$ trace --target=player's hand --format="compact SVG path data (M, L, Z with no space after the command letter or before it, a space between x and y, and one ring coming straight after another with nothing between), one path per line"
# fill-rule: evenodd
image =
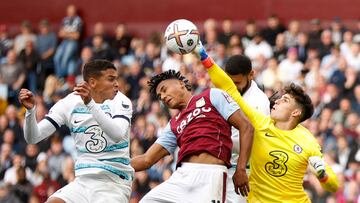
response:
M24 89L24 88L20 90L18 97L19 102L27 109L29 110L33 108L35 105L35 99L33 94L30 90L26 89Z
M234 174L232 178L233 180L235 192L238 194L240 194L245 197L246 196L247 196L250 190L248 178L245 168L244 170L239 170L237 169Z
M308 161L311 166L315 169L316 175L318 179L323 179L326 175L325 170L326 164L325 166L325 161L319 156L313 156L309 157Z
M82 99L83 100L85 105L89 103L91 100L92 99L90 89L91 89L89 84L88 83L84 81L85 82L82 82L76 85L73 90L74 90L74 91L76 95L80 95Z
M208 54L207 54L205 49L204 46L203 46L201 41L199 39L199 42L196 47L194 51L195 53L200 59L202 61L208 58Z

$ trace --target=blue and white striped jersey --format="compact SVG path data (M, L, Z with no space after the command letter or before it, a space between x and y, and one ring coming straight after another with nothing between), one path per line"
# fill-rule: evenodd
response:
M94 104L94 107L101 112L94 112L87 106L83 102L81 97L72 93L63 99L59 101L50 109L49 113L45 118L53 124L57 128L63 125L68 126L75 141L78 156L75 165L75 175L96 174L112 173L118 175L122 178L128 180L132 180L134 171L130 164L129 146L130 144L130 122L132 115L132 102L119 91L113 100L107 100L100 104ZM112 132L106 126L110 124L96 118L97 113L103 113L114 121L116 125L122 125L123 132Z

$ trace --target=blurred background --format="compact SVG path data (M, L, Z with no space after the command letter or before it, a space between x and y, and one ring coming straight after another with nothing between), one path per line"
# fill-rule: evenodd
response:
M196 57L192 54L180 55L168 52L163 42L163 33L167 25L175 19L184 18L195 23L201 33L201 39L208 52L220 66L224 65L228 57L235 54L245 54L251 58L257 83L269 97L290 82L300 83L311 97L315 108L315 114L303 124L309 128L322 146L325 158L339 177L340 187L337 193L331 194L322 190L316 178L310 172L305 176L304 186L313 202L360 202L360 58L360 0L321 0L311 1L307 0L217 1L213 0L183 1L150 0L144 1L49 1L41 0L33 1L14 0L1 2L0 11L0 194L0 202L45 202L48 196L74 179L73 166L76 155L76 150L68 129L64 126L52 136L36 145L27 145L23 137L23 119L25 110L17 102L17 93L23 86L36 93L38 121L44 117L53 104L71 92L75 84L82 81L81 70L83 64L93 59L106 59L114 62L119 71L119 89L133 101L134 113L131 134L131 157L144 153L162 132L169 118L178 112L167 109L149 93L146 82L153 75L169 69L175 69L187 77L192 84L194 93L198 93L211 86L208 76ZM136 202L152 188L168 178L174 170L176 154L162 159L149 170L136 173L130 202Z

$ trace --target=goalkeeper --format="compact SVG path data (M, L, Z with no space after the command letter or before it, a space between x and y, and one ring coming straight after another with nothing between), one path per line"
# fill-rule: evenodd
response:
M247 196L248 202L311 202L304 190L303 185L303 179L307 169L308 163L312 166L323 188L328 191L332 192L336 192L338 187L338 181L336 176L329 166L325 163L322 157L321 149L315 138L310 131L300 124L302 122L311 117L314 109L310 98L301 87L292 83L284 88L284 94L277 100L272 108L269 117L259 112L244 101L230 77L209 57L201 44L196 49L197 54L199 54L202 63L207 70L214 85L219 88L229 93L239 105L254 127L255 131L252 151L250 158L250 174L249 178L250 186L250 193L241 194Z

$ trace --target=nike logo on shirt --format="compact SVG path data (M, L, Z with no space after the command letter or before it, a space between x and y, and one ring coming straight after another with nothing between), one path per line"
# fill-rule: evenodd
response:
M75 120L74 123L76 124L82 122L82 120Z
M265 133L265 136L270 137L276 137L273 135L271 135L267 133Z

